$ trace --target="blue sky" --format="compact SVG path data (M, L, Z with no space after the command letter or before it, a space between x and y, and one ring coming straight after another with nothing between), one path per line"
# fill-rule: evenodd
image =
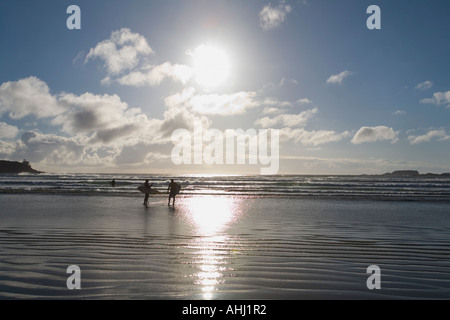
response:
M193 130L195 121L202 121L204 129L279 130L279 173L322 174L382 173L402 169L441 173L450 171L450 65L448 61L450 54L450 3L444 0L384 1L341 0L272 1L256 0L201 1L187 0L147 1L6 1L0 4L0 158L14 160L28 159L38 169L53 172L104 172L259 173L261 165L173 164L171 134L178 129ZM73 3L81 8L81 30L68 30L66 9ZM381 30L368 30L366 9L373 3L381 8Z

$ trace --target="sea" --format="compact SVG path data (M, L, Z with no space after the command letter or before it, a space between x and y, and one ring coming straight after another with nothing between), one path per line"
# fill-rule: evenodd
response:
M179 300L187 307L191 300L252 300L256 303L269 300L378 299L450 299L450 176L393 176L279 175L273 176L235 175L77 174L21 174L17 175L0 175L0 299L114 299ZM167 188L171 178L181 184L182 188L174 206L167 206ZM150 197L148 206L142 206L143 194L137 190L148 179L161 194ZM73 266L79 268L80 289L72 289L71 271ZM174 318L182 317L181 308L171 308ZM296 302L288 305L290 313L299 311ZM278 315L276 309L268 307L268 314Z
M249 175L185 175L173 176L157 174L151 175L135 174L19 174L17 175L0 175L0 194L22 193L47 194L68 194L114 196L142 196L137 189L147 179L153 184L153 188L165 193L171 178L182 185L182 195L192 196L197 195L228 195L258 197L323 198L338 199L406 201L450 201L450 176L390 176L380 175L376 176L362 175L281 175L271 176ZM113 178L115 182L115 187L111 187Z

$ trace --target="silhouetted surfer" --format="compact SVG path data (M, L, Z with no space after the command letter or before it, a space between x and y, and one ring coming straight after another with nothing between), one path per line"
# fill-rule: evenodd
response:
M148 203L149 193L145 193L145 196L143 205L147 206ZM145 187L150 189L151 188L153 184L149 184L149 180L147 178L144 184L144 188Z
M175 198L179 191L179 186L177 183L176 184L172 178L170 184L169 182L168 191L169 193L168 206L170 206L170 199L173 198L173 207L175 203Z
M111 183L112 187L115 187L116 183L114 178Z

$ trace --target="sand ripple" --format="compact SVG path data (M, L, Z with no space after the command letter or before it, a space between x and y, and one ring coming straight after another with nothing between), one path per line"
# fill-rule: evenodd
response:
M450 246L439 242L422 244L394 241L387 239L356 240L343 235L339 237L313 234L297 235L288 240L276 237L259 238L252 234L224 234L199 236L187 235L168 236L164 235L131 236L118 230L75 232L70 229L43 229L28 231L9 228L0 230L0 271L0 298L90 298L101 299L128 298L133 299L220 298L229 299L252 298L286 299L409 298L450 298ZM373 260L382 270L382 290L369 291L366 286L366 268ZM66 286L66 267L75 263L81 268L82 290L68 290Z

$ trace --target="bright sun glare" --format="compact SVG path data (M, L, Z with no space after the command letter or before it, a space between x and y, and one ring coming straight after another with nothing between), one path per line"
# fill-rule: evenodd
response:
M194 70L195 74L195 79L198 84L206 88L218 87L223 84L229 76L230 68L230 62L225 52L220 48L215 46L202 44L195 49L192 53Z

